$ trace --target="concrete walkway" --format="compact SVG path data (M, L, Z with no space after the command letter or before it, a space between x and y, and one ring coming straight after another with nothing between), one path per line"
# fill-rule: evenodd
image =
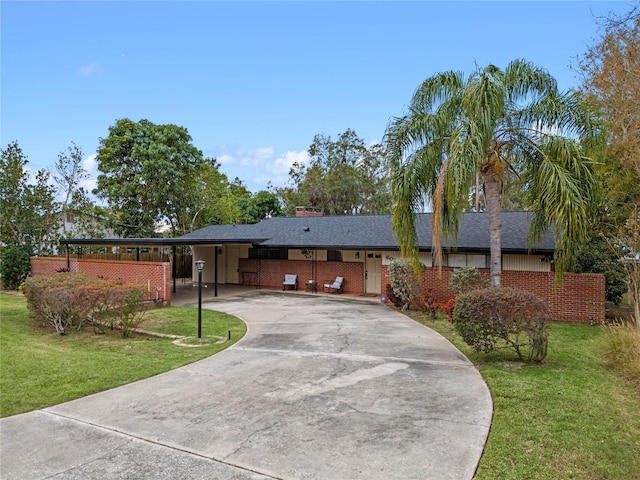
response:
M247 337L218 355L139 382L46 409L0 420L0 478L5 479L316 479L329 480L368 479L472 479L488 434L492 412L491 394L474 366L444 338L380 303L343 296L328 297L277 292L255 291L207 302L204 306L236 315L248 323Z

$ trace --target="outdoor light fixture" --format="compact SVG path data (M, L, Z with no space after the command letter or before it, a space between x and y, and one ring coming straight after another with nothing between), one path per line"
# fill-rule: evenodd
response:
M202 315L201 316L202 306L202 273L205 263L201 258L195 262L198 272L198 338L200 339L202 336L202 323L201 319Z

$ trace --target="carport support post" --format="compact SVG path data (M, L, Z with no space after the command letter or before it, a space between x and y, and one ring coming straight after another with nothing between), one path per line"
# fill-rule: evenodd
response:
M204 266L205 262L201 259L195 262L197 267L198 273L198 338L200 339L202 335L202 322L201 318L202 304L202 273Z
M214 296L217 297L218 295L218 246L215 246L214 267Z
M176 285L177 267L176 262L177 264L177 249L175 245L173 245L172 248L172 254L173 260L172 265L173 289L173 293L176 293Z

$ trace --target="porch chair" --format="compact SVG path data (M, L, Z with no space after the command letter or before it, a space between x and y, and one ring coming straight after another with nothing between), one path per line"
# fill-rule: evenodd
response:
M323 286L325 292L332 293L330 292L337 293L343 293L344 277L337 276L335 280L332 284L330 279L325 282Z
M285 274L285 276L283 282L282 281L283 291L284 291L286 287L293 287L294 290L297 290L297 275L295 274Z

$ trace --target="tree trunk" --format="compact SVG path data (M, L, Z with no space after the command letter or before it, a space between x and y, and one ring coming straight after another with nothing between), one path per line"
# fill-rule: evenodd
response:
M495 287L501 287L501 228L502 230L501 219L500 186L496 173L491 165L484 168L482 172L484 185L485 199L488 217L490 244L491 261L490 265L491 285Z

